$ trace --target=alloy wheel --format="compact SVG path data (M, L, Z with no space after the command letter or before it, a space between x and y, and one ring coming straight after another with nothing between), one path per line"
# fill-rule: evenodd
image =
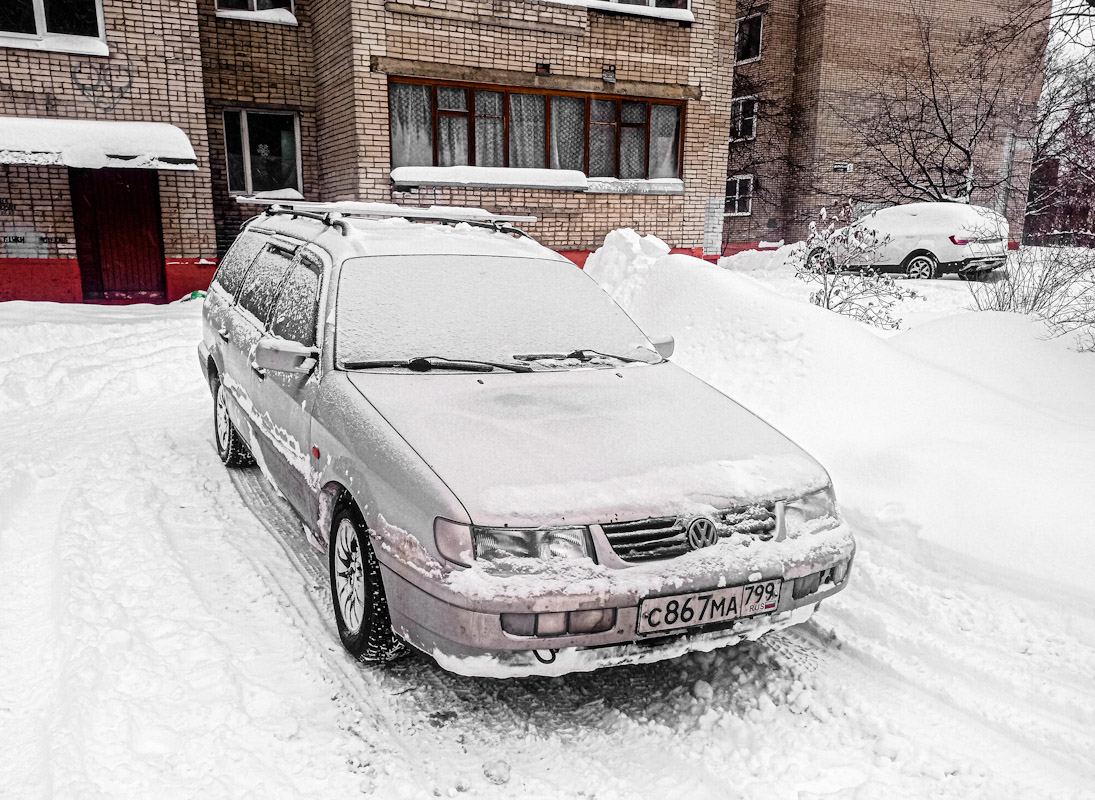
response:
M353 524L347 519L342 519L337 529L335 540L335 586L337 601L346 628L353 632L360 630L364 615L365 592L364 565L357 532Z

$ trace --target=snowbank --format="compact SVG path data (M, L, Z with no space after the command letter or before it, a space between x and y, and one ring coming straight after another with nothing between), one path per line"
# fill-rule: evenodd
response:
M1039 326L1013 314L979 313L927 322L914 331L886 339L853 322L813 306L780 297L748 277L685 255L668 255L661 241L626 230L610 234L585 267L647 332L676 335L676 361L746 405L811 451L830 470L847 516L859 529L941 547L1000 577L1021 574L1092 594L1087 566L1095 560L1095 522L1081 501L1095 484L1095 412L1088 401L1095 393L1095 357L1068 351L1063 343L1039 340Z

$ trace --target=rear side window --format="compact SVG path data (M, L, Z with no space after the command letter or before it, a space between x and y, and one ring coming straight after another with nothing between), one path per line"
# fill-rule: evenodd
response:
M239 298L239 305L246 309L258 319L263 327L266 326L283 280L293 261L294 251L272 244L268 244L257 257L243 280Z
M246 231L239 236L221 261L214 278L214 282L219 284L225 291L234 297L238 291L245 275L255 257L262 249L266 240L260 235Z
M309 347L315 346L319 295L321 265L309 254L305 254L299 262L295 264L283 284L271 325L272 334L282 338L292 340Z

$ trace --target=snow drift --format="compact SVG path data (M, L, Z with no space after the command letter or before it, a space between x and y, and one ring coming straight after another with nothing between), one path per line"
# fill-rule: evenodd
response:
M1041 324L1017 315L989 312L948 317L889 338L825 310L778 296L751 278L685 255L671 255L660 240L624 230L611 233L585 267L649 335L674 334L677 362L736 399L800 443L829 469L846 515L857 527L942 547L970 569L990 569L999 579L1023 575L1059 592L1062 587L1092 595L1088 567L1095 559L1095 521L1085 500L1095 483L1095 415L1089 399L1095 394L1095 357L1069 351L1064 342L1043 340Z

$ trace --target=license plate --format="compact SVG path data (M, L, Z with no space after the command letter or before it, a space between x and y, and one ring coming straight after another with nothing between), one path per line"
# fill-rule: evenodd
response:
M719 622L776 611L778 603L782 579L775 579L745 585L694 593L645 599L640 605L637 633L644 634Z

